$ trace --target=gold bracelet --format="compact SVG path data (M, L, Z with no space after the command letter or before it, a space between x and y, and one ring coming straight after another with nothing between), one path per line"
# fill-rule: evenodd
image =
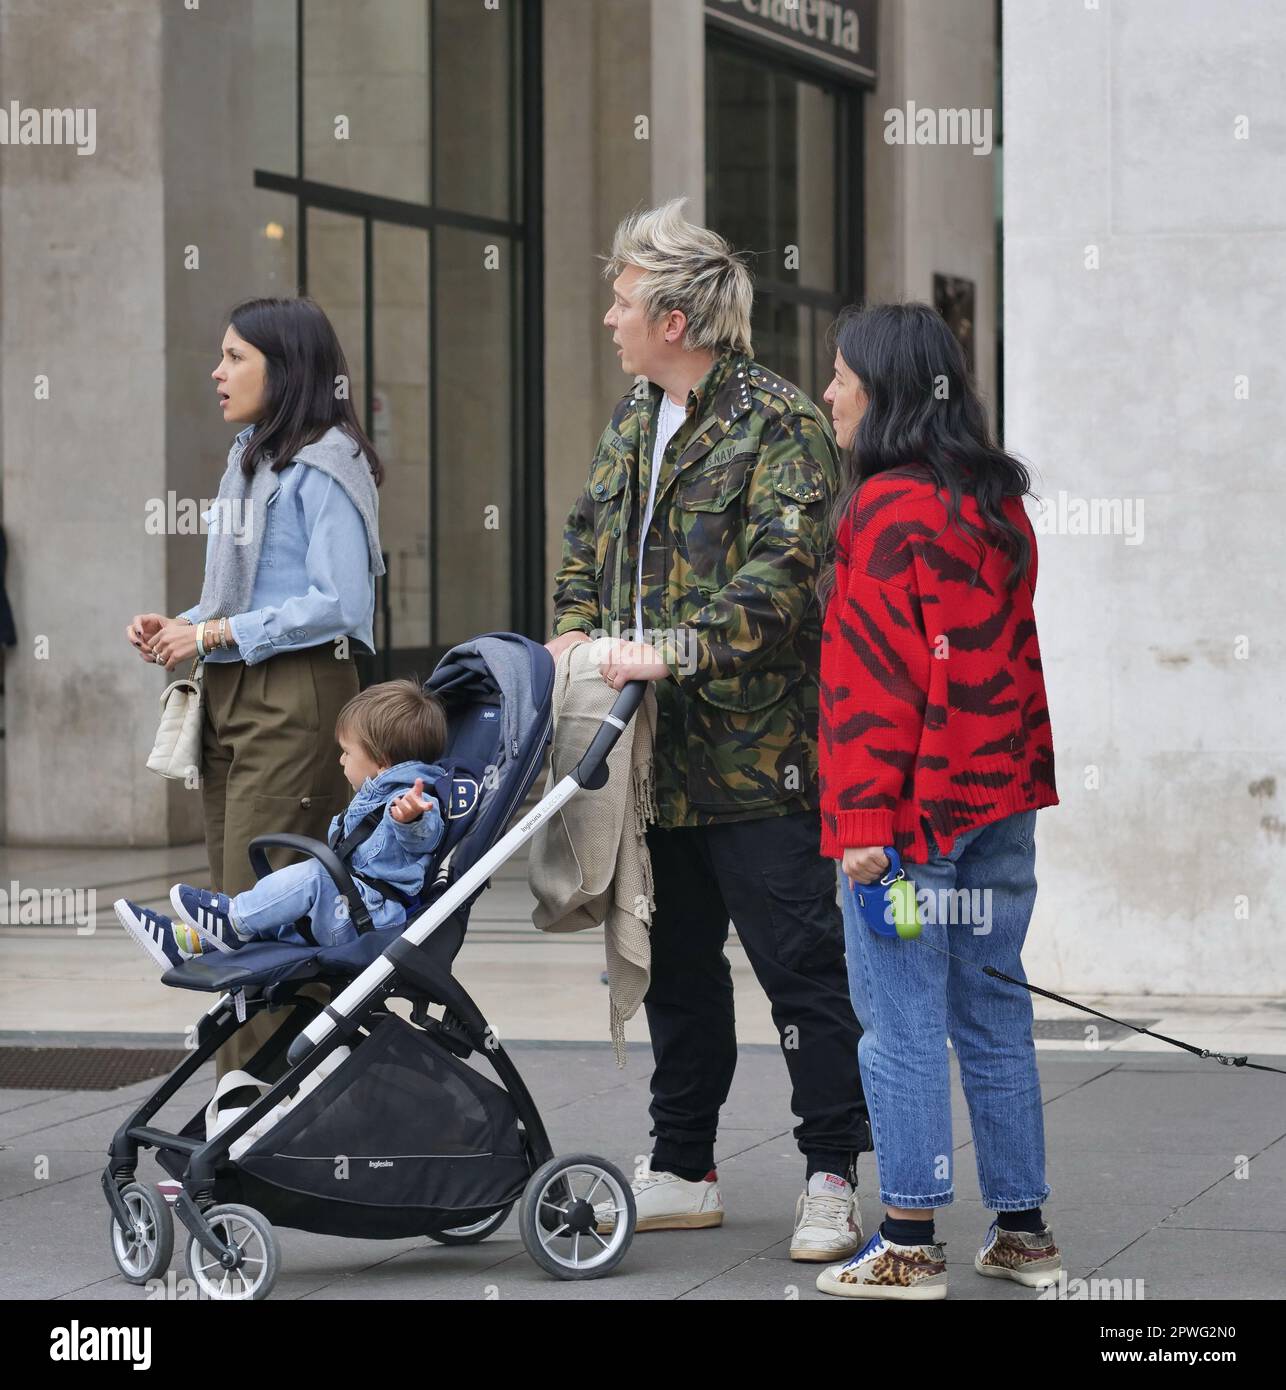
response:
M220 619L220 644L223 649L229 648L230 644L230 628L229 619L225 617Z

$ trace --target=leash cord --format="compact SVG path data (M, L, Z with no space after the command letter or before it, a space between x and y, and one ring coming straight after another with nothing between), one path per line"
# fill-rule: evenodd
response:
M1223 1053L1201 1048L1113 1017L1076 1001L1024 981L1018 980L990 966L982 966L957 956L953 953L928 941L922 936L917 938L924 945L958 963L977 970L988 976L1019 987L1085 1013L1090 1014L1144 1035L1151 1036L1204 1059L1212 1059L1225 1066L1258 1070L1286 1075L1286 1069L1250 1062L1247 1055Z

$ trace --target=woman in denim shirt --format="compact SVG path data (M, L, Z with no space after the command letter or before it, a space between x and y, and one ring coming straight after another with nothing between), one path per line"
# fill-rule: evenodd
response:
M173 670L203 656L204 707L201 782L211 887L232 896L254 885L247 845L258 834L285 831L324 839L328 823L349 800L333 731L340 708L360 689L352 644L373 652L374 579L383 572L378 535L377 493L383 470L345 392L338 398L335 383L352 379L331 323L315 302L304 298L248 300L233 309L213 376L224 420L243 426L235 438L216 502L205 515L209 533L201 600L173 619L154 613L135 616L126 634L142 658ZM219 1072L243 1065L275 1029L280 1014L252 1019L219 1054Z

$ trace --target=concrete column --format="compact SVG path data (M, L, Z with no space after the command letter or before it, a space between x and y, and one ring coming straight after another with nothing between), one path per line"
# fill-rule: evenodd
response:
M615 402L628 387L602 321L611 300L600 257L608 252L615 227L624 214L655 203L654 182L657 119L650 71L652 20L649 7L626 0L552 0L544 6L545 185L544 189L546 396L546 572L551 584L560 562L562 527L577 491L584 486L592 451ZM638 139L638 116L648 116L648 139Z
M703 5L693 0L650 0L652 201L658 204L680 196L687 198L686 216L698 224L703 220L705 203L705 25Z
M156 0L124 0L94 13L89 44L83 7L72 0L8 0L0 14L0 87L24 106L93 109L95 152L82 156L68 146L11 144L0 149L0 285L5 369L2 421L8 580L20 641L7 660L6 813L9 842L149 845L199 835L199 795L146 771L166 673L142 664L124 641L125 624L136 611L176 612L196 600L203 566L204 537L147 533L148 503L214 496L230 440L208 382L231 302L248 292L253 213L230 217L228 209L249 206L253 160L249 145L248 0L190 9Z
M1037 465L1039 490L1055 507L1056 531L1042 535L1037 603L1062 806L1041 814L1038 917L1025 958L1032 978L1062 989L1136 993L1281 994L1286 986L1286 810L1281 518L1286 487L1277 460L1286 425L1280 340L1286 309L1286 193L1280 73L1286 54L1286 11L1249 0L1227 0L1215 13L1201 0L1107 0L1095 7L1044 0L1009 0L1004 9L1006 412L1008 442ZM1081 533L1073 510L1094 503L1107 533Z
M995 152L979 156L964 144L887 144L885 113L914 103L917 109L976 110L989 113L995 135L995 33L993 0L896 0L883 0L879 11L878 87L865 98L866 297L869 302L919 300L932 304L934 272L967 278L975 283L976 384L995 416L996 377Z
M135 610L166 606L166 546L143 534L144 502L166 489L165 412L162 0L126 0L94 16L94 43L83 43L83 8L71 0L11 0L0 13L0 88L25 107L86 108L95 111L95 149L84 157L68 145L5 145L0 153L4 476L9 591L20 641L6 659L7 832L11 843L161 843L167 832L166 784L143 767L155 733L161 675L145 667L125 644L124 627Z

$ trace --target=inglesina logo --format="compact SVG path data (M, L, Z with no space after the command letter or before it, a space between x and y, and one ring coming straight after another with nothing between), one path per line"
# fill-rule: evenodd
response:
M368 1165L369 1169L373 1169L392 1168L395 1163L391 1160L369 1160Z

